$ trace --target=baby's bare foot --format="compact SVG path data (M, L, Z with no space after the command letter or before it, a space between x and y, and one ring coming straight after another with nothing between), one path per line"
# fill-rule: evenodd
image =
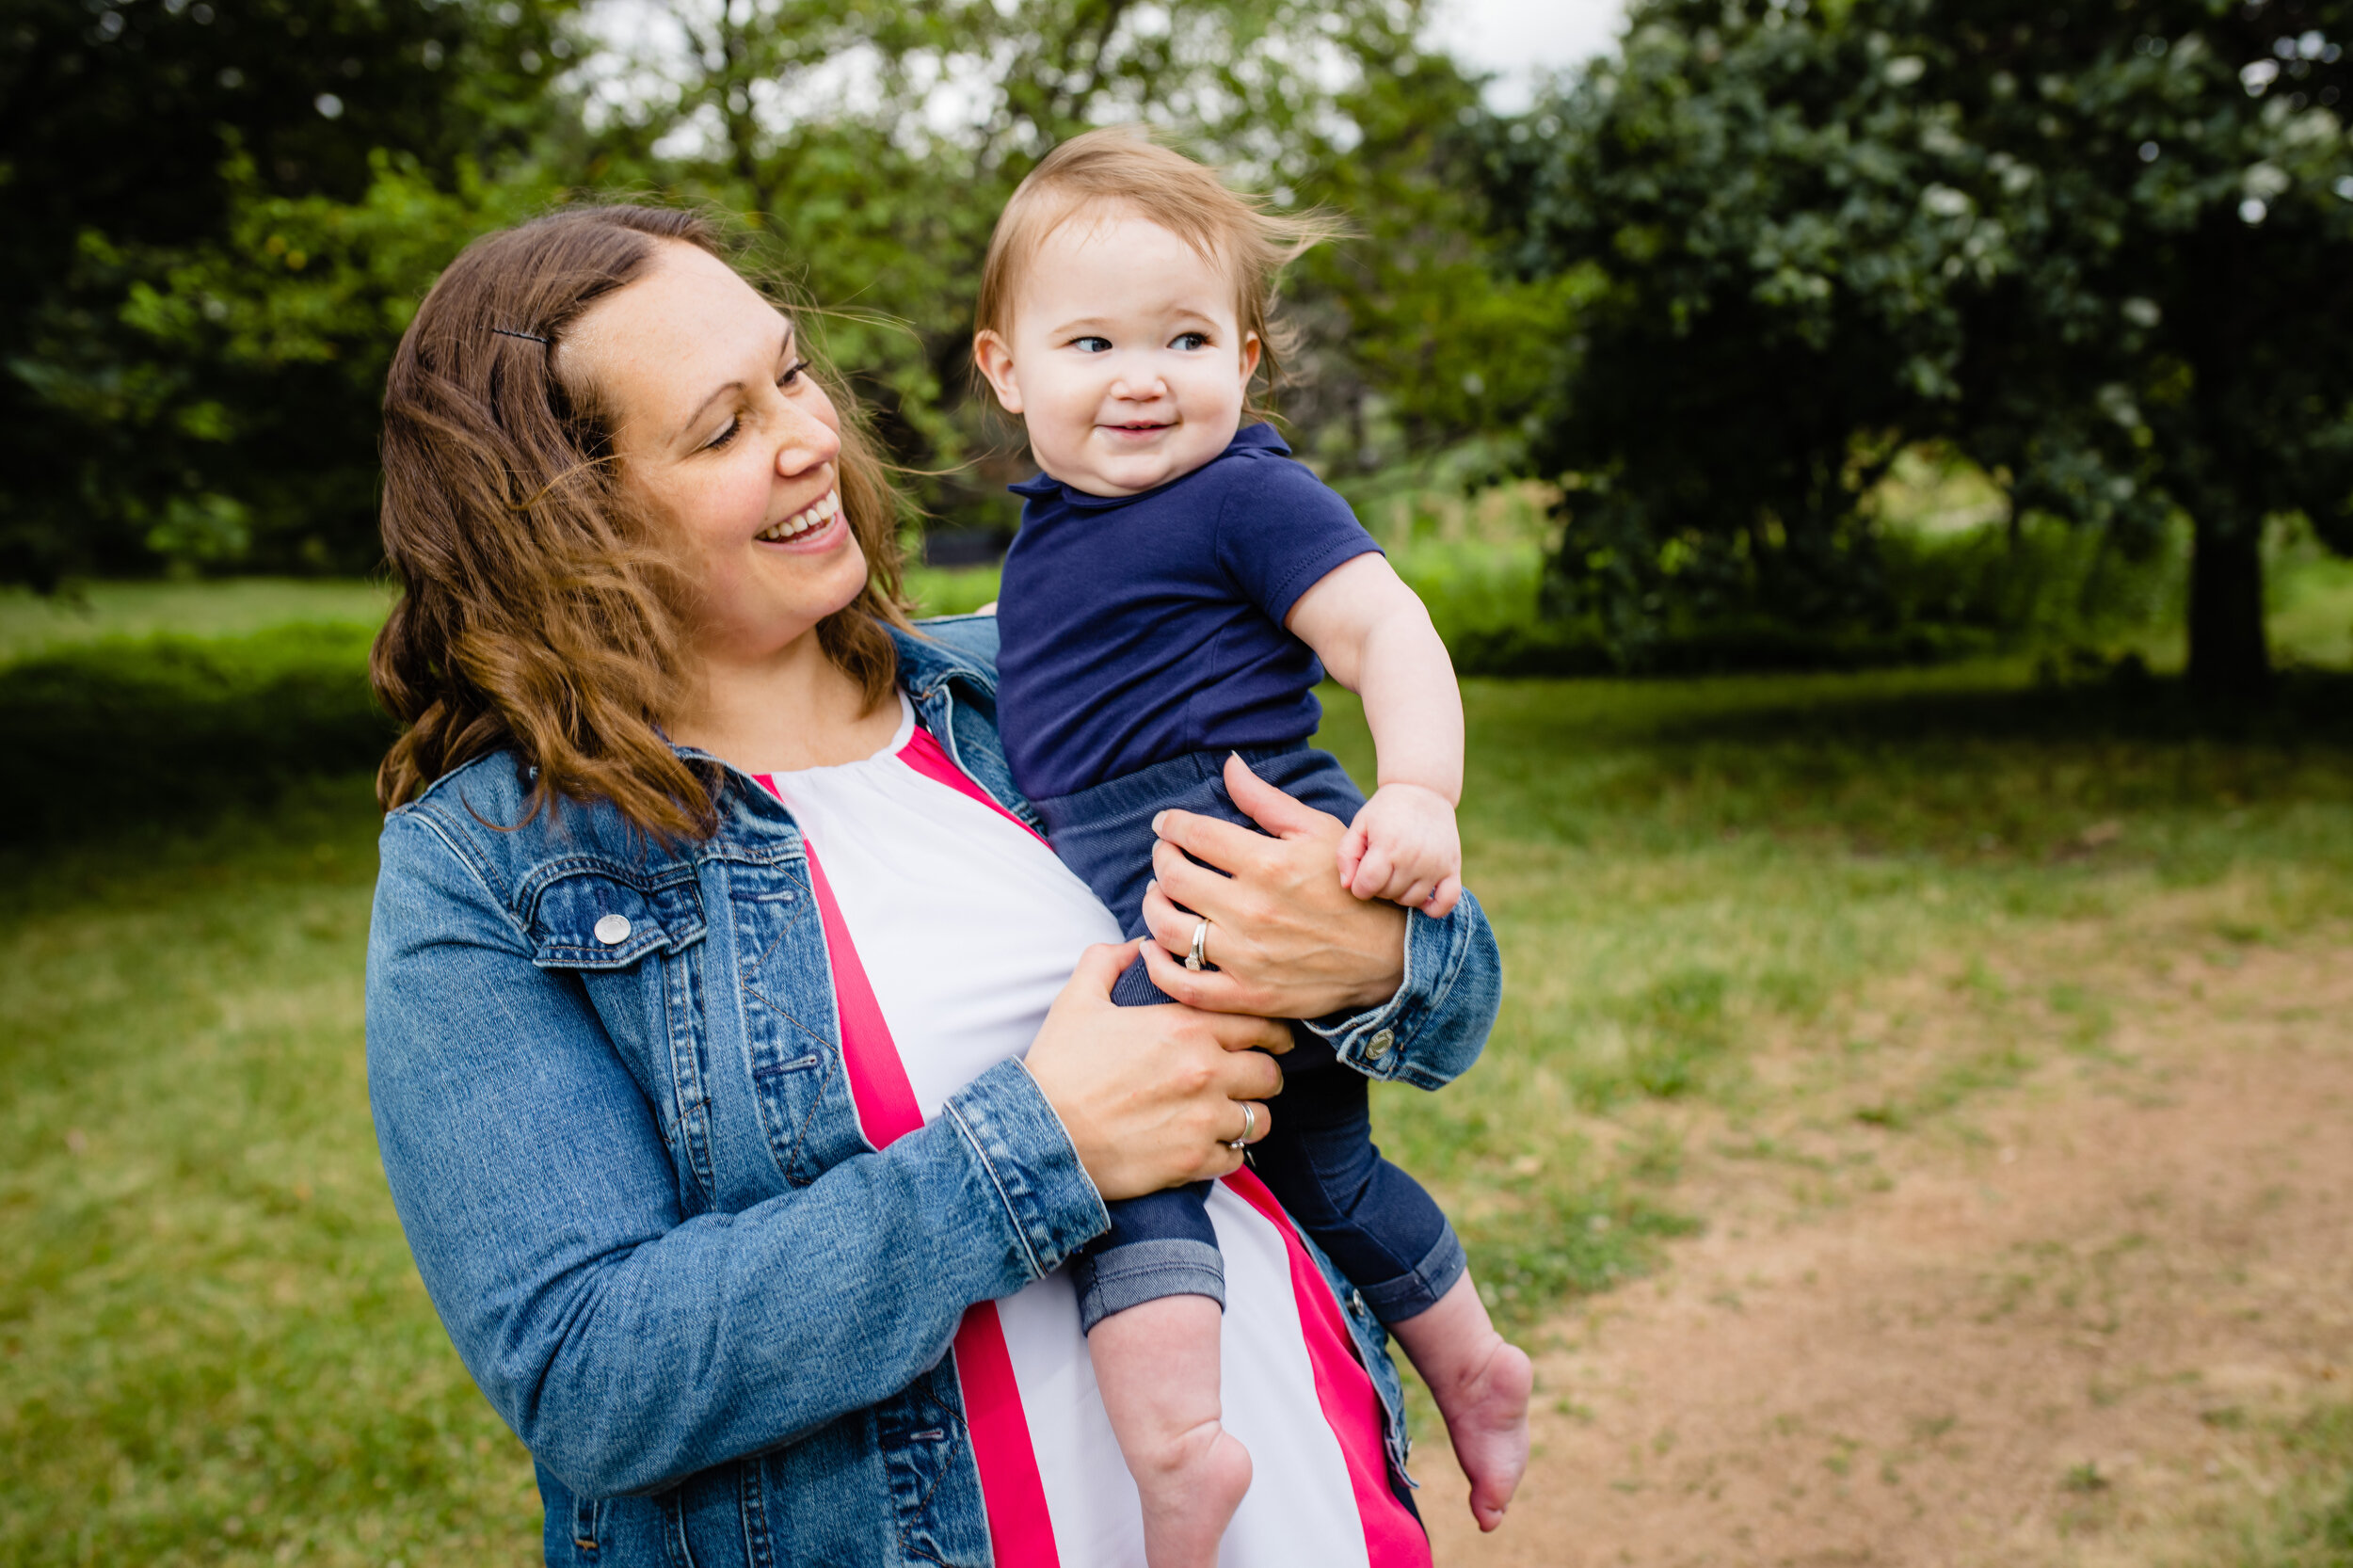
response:
M1214 1568L1225 1531L1251 1483L1253 1464L1245 1447L1215 1422L1191 1430L1154 1453L1128 1456L1142 1502L1147 1568Z
M1525 1352L1502 1338L1493 1326L1467 1272L1430 1309L1389 1325L1427 1384L1446 1422L1458 1463L1471 1485L1470 1505L1482 1532L1497 1528L1527 1467L1529 1454L1528 1406L1532 1386L1532 1365Z
M1532 1384L1532 1366L1526 1352L1492 1333L1492 1342L1482 1363L1449 1393L1433 1390L1443 1414L1457 1461L1470 1483L1470 1507L1482 1531L1493 1531L1499 1524L1526 1469L1529 1451L1528 1409Z

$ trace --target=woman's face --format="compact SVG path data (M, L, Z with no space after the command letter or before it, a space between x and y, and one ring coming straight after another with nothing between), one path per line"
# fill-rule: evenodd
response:
M695 641L706 658L727 662L756 660L784 648L856 599L867 581L867 565L842 508L839 488L840 416L800 360L792 324L720 260L690 245L663 241L658 258L641 278L592 306L566 344L564 372L593 383L611 417L624 484L680 529L703 596Z

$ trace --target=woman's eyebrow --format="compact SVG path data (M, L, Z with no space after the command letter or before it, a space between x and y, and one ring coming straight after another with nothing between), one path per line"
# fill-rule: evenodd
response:
M671 439L673 442L682 440L691 433L712 406L732 393L740 393L746 384L739 379L730 381L713 390L681 424ZM792 324L788 318L784 323L782 343L776 359L780 364L790 359L796 345L796 333Z

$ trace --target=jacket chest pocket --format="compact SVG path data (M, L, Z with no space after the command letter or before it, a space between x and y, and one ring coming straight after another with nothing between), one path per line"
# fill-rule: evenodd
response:
M651 951L676 952L700 940L706 930L699 894L690 868L642 877L598 864L570 869L555 868L529 896L525 911L536 962L539 967L594 971L628 968Z
M680 1179L680 1199L690 1213L709 1206L715 1186L703 1031L695 997L705 920L700 893L690 868L664 869L647 876L593 862L555 868L535 889L524 908L536 966L574 972L651 1107Z

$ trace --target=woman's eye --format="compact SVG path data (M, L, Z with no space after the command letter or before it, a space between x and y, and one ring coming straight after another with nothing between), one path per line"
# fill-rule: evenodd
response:
M1171 346L1180 350L1189 351L1197 350L1209 346L1209 339L1206 333L1195 331L1180 334L1172 341Z
M730 419L726 426L707 443L706 450L713 450L728 445L740 431L742 424L741 416Z
M1108 352L1112 346L1109 338L1088 334L1073 340L1072 346L1079 348L1082 352L1090 354Z
M798 383L808 367L809 361L803 360L794 362L779 376L776 384L781 389L789 390Z

